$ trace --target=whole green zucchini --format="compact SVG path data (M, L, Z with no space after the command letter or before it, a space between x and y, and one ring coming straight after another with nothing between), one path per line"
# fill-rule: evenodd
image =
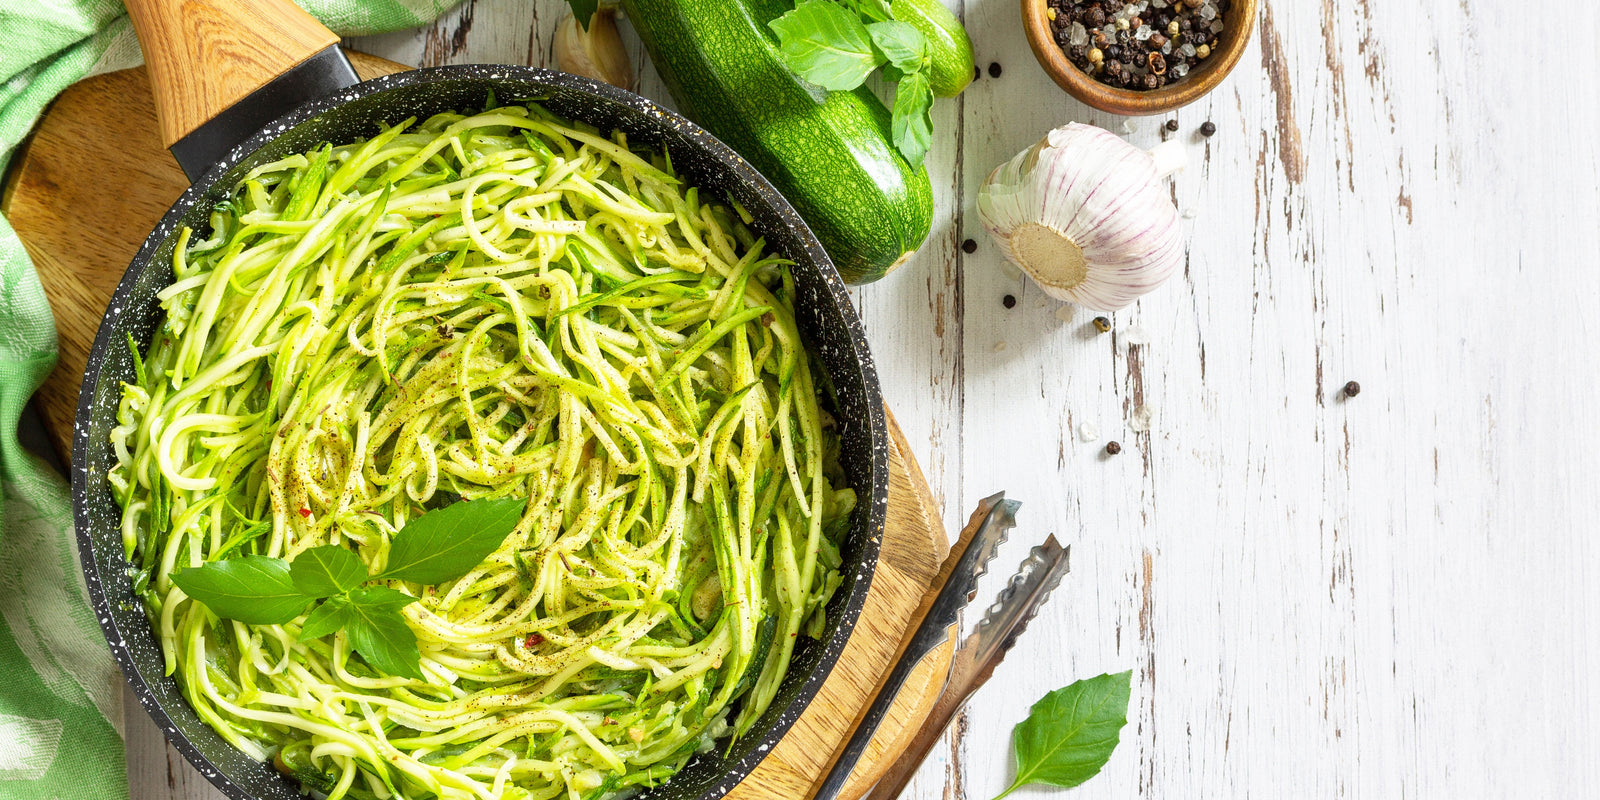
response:
M893 146L888 110L865 86L850 92L827 92L805 83L784 66L767 24L790 9L785 0L622 0L622 6L681 111L745 157L793 204L826 249L846 282L867 283L883 277L920 246L931 229L932 188L925 169L909 165Z

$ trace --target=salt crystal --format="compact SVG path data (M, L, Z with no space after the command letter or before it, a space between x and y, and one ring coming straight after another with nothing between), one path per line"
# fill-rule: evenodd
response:
M1217 19L1209 25L1209 32L1216 34L1220 33L1224 30L1225 26L1221 19Z
M1170 70L1174 78L1181 78L1185 76L1188 70L1188 65L1183 63L1173 64Z
M1140 41L1146 41L1153 35L1154 31L1152 27L1148 25L1141 25L1135 32L1135 38Z
M996 342L993 346L993 352L999 353L1007 349L1007 342L1003 340Z
M1148 331L1141 326L1134 325L1125 329L1121 335L1126 344L1130 346L1144 345L1149 343L1150 339Z
M1075 315L1076 311L1076 307L1069 304L1063 304L1055 309L1053 314L1056 319L1064 323L1071 322Z
M1121 126L1124 133L1131 134L1136 132L1137 128L1131 120L1124 120Z
M1085 442L1091 442L1096 441L1099 437L1099 431L1096 425L1089 422L1083 422L1078 429L1078 435L1081 440Z
M1144 432L1150 430L1155 414L1155 408L1149 405L1141 405L1133 410L1128 421L1128 427L1135 432Z
M1203 19L1210 20L1215 18L1217 13L1214 7L1208 5L1202 7L1199 12L1199 16Z
M1179 49L1180 54L1186 57L1190 57L1196 55L1196 49L1194 45L1190 43L1184 43Z
M1169 40L1162 45L1161 51L1163 54L1170 55L1173 49L1173 43Z
M1080 22L1073 22L1069 30L1069 46L1083 46L1088 44L1089 38L1085 27Z

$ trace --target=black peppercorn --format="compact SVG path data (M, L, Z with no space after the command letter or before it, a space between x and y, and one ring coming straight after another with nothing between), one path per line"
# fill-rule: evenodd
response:
M1206 121L1200 126L1199 131L1204 137L1212 137L1216 132L1216 127L1214 123L1210 121Z
M970 254L975 252L978 246L975 240L968 238L962 244L962 250L966 253Z
M1002 305L1007 309L1011 309L1015 307L1017 303L1016 299L1013 295L1007 294L1002 298Z
M1343 388L1343 392L1346 397L1352 398L1358 395L1361 391L1361 387L1359 383L1355 381L1349 381Z
M1122 447L1119 442L1111 441L1106 444L1105 449L1106 454L1112 456L1118 455L1122 451Z
M1165 129L1170 132L1176 132L1180 128L1179 122L1175 119L1171 119L1165 122Z
M1106 316L1100 316L1093 319L1092 324L1099 332L1104 333L1109 332L1112 327L1111 321Z
M1001 65L997 62L993 62L988 66L988 71L991 78L996 78L1000 77L1002 70Z

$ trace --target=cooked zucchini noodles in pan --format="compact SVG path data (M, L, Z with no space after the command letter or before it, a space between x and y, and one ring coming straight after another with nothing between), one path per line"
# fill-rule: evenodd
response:
M322 147L255 168L211 213L209 231L183 231L172 257L174 282L159 295L166 315L120 401L112 474L135 585L162 642L167 668L202 719L233 744L329 798L601 798L660 783L720 738L746 732L773 700L800 636L820 636L855 498L837 467L837 443L793 312L794 284L785 260L764 252L741 208L705 199L674 176L669 160L528 104L399 123L360 143ZM174 572L244 555L292 560L314 546L341 545L378 573L394 534L427 510L482 497L525 501L521 520L499 549L460 579L436 586L391 579L387 586L417 598L402 611L420 646L423 681L381 673L354 651L345 632L301 638L305 615L283 625L250 625L220 617L175 586Z

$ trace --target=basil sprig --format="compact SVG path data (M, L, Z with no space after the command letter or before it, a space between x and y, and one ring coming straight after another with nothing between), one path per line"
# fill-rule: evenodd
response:
M315 602L301 627L300 639L311 640L344 630L354 651L382 673L422 680L418 643L400 611L418 598L387 586L367 585L370 581L401 580L430 585L446 583L465 575L499 547L519 522L525 504L519 499L462 501L419 515L392 537L385 570L373 575L355 553L340 545L325 545L304 550L292 562L258 555L229 558L172 573L174 584L220 617L254 625L284 624L295 620Z
M1013 784L994 800L1000 800L1022 786L1035 783L1064 788L1076 787L1100 772L1119 742L1120 731L1125 725L1131 687L1131 670L1077 681L1066 687L1050 692L1032 706L1028 718L1013 729L1013 746L1017 762L1017 776Z
M887 0L849 0L847 7L831 0L801 0L794 9L769 23L779 42L779 53L786 66L805 81L832 91L851 91L862 85L870 74L881 67L884 80L897 84L892 108L891 129L895 147L914 166L921 164L931 144L933 92L929 80L931 53L926 37L910 23L893 19Z

